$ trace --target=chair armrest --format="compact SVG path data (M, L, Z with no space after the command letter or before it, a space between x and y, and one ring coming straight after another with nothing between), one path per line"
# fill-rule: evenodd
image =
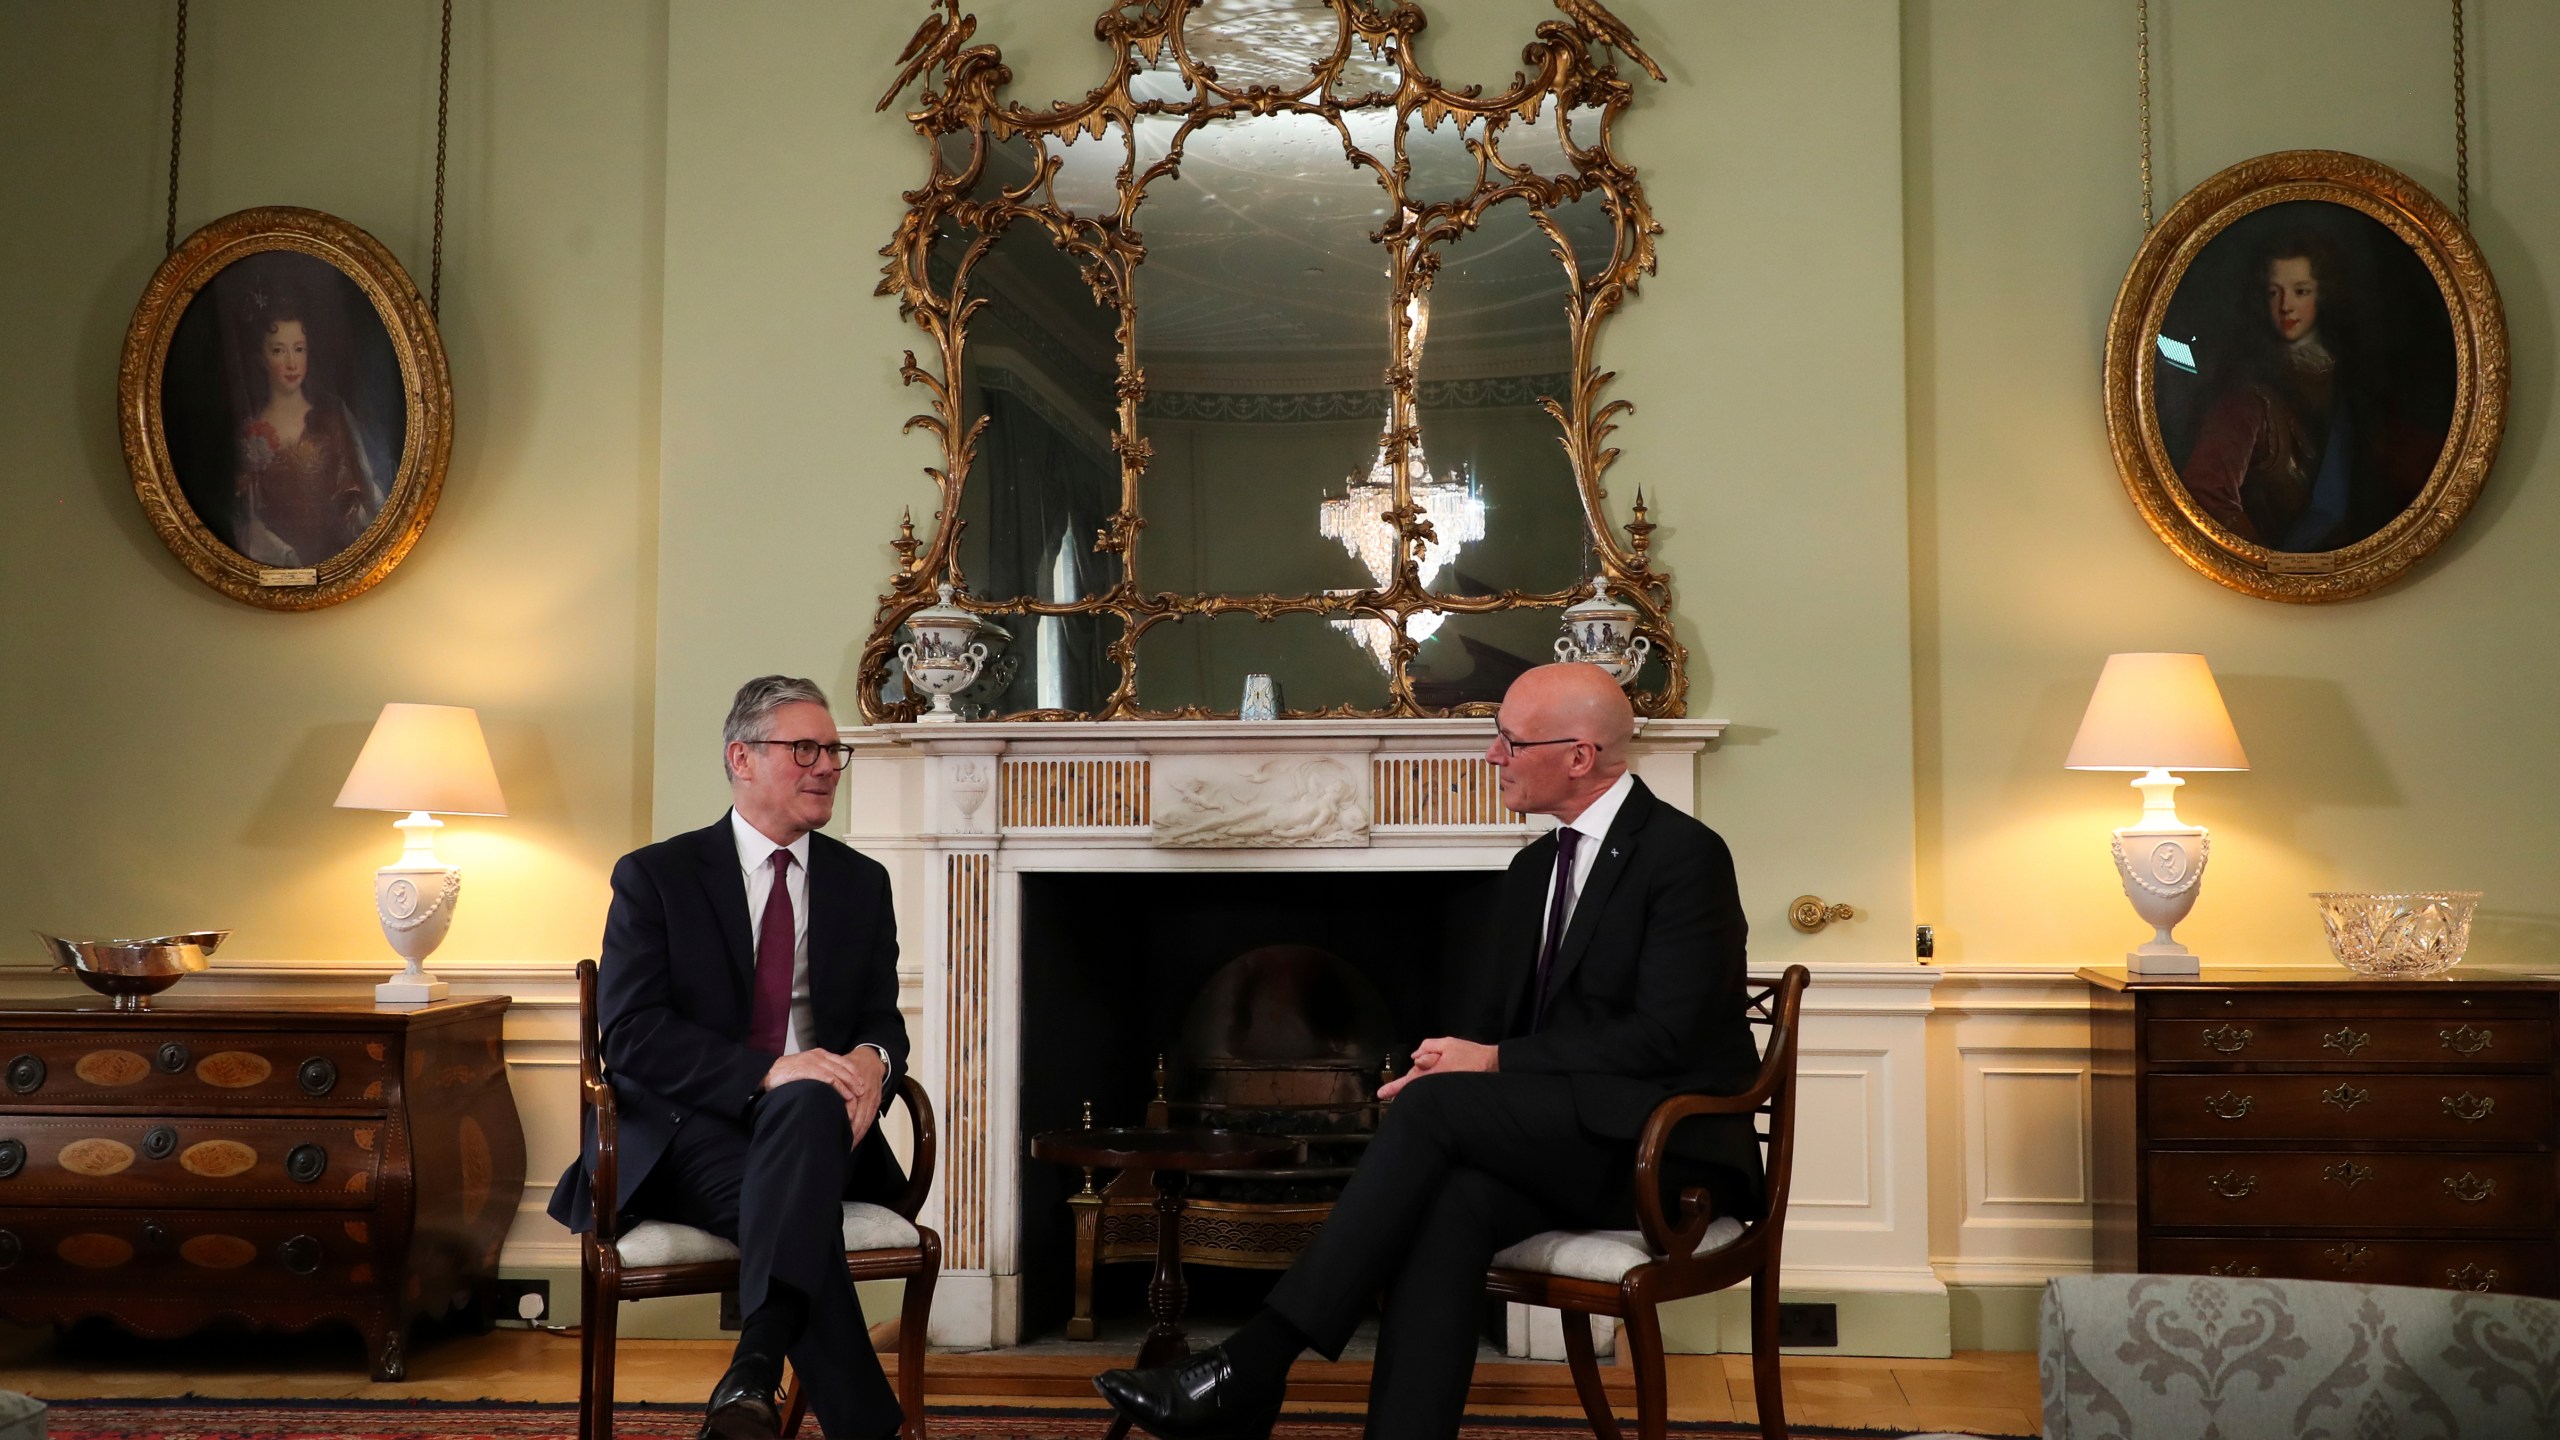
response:
M581 1077L582 1102L594 1112L597 1141L595 1162L590 1179L593 1234L608 1245L619 1237L618 1192L618 1104L610 1083L593 1075Z
M1682 1262L1693 1256L1708 1226L1716 1217L1704 1191L1692 1186L1681 1194L1681 1214L1676 1221L1665 1209L1661 1195L1660 1166L1678 1124L1696 1117L1727 1115L1748 1116L1766 1103L1785 1079L1785 1060L1773 1045L1751 1088L1735 1095L1686 1094L1667 1097L1654 1107L1639 1138L1635 1164L1634 1199L1640 1227L1652 1252Z
M911 1072L900 1076L897 1088L909 1111L913 1132L913 1145L906 1188L888 1204L891 1209L912 1223L920 1212L932 1186L937 1158L937 1135L934 1109L924 1086Z

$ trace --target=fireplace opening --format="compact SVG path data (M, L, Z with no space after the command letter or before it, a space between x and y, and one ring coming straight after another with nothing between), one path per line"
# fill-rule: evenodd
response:
M1464 967L1489 957L1501 871L1331 871L1028 873L1022 877L1020 1253L1023 1340L1096 1337L1075 1325L1079 1174L1028 1158L1028 1136L1079 1125L1087 1101L1098 1125L1141 1124L1171 1108L1170 1120L1315 1136L1305 1173L1201 1178L1192 1191L1204 1207L1214 1202L1238 1240L1219 1262L1187 1264L1191 1316L1212 1333L1256 1307L1357 1156L1375 1119L1376 1051L1389 1051L1399 1074L1420 1039L1444 1032L1444 985ZM1144 1326L1145 1263L1093 1265L1089 1313L1106 1339ZM1119 1253L1152 1247L1153 1216L1130 1204L1100 1205L1084 1199L1089 1246L1114 1235ZM1201 1249L1187 1221L1185 1244Z

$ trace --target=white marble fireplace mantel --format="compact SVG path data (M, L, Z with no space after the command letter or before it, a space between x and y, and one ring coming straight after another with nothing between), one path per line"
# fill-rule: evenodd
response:
M1036 872L1498 870L1548 822L1505 810L1484 752L1495 726L1491 717L1443 720L1168 721L913 723L844 729L856 751L840 806L844 838L891 868L903 949L916 981L914 1065L940 1109L941 1148L930 1218L943 1235L945 1267L934 1305L933 1340L949 1346L1010 1345L1021 1337L1016 1191L1027 1143L1019 1124L1022 876ZM1836 1233L1800 1252L1831 1286L1933 1287L1922 1224L1922 1179L1921 1036L1936 971L1913 965L1892 975L1857 973L1817 987L1814 1014L1835 997L1847 1007L1837 1020L1808 1022L1807 1055L1820 1053L1823 1029L1845 1027L1840 1055L1821 1064L1800 1126L1799 1177L1813 1161L1811 1219ZM1699 754L1726 729L1723 720L1641 720L1629 765L1661 799L1694 814ZM1856 1154L1827 1156L1820 1100L1839 1102Z

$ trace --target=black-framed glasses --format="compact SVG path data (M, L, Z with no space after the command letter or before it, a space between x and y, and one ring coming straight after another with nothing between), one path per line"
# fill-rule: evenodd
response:
M1521 749L1555 745L1583 743L1578 737L1565 737L1541 740L1526 740L1516 739L1497 727L1494 747L1506 758Z
M839 770L846 768L854 751L851 745L839 742L831 743L803 739L799 740L749 740L741 743L760 745L779 745L788 747L796 764L803 769L813 767L822 753L832 755Z

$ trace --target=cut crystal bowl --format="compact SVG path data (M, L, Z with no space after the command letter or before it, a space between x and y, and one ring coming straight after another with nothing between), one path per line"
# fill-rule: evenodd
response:
M2467 944L2474 910L2483 892L2432 891L2384 893L2314 892L2311 897L2320 908L2330 947L2341 965L2361 975L2385 978L2425 977L2443 973L2461 961Z

